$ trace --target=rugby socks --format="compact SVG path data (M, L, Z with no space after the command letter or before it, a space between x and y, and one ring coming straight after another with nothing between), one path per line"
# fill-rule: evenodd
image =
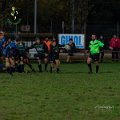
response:
M12 69L13 68L9 67L8 66L7 71L10 75L14 75L12 73Z
M14 72L15 72L15 67L11 67L11 71Z
M45 67L45 71L47 71L47 68L48 64L46 62Z
M18 72L19 70L19 65L17 64L15 64L15 71Z
M96 65L96 73L98 73L99 69L99 65Z
M25 65L22 64L18 65L18 71L16 71L20 73L24 72L24 66Z
M92 73L92 68L91 64L88 64L89 72Z
M20 71L21 73L24 72L24 64L21 64L20 67Z
M40 72L42 72L42 65L40 64L38 65L39 71Z
M59 68L57 68L57 73L59 73Z
M27 64L32 71L35 72L35 71L30 63L27 63Z
M52 69L54 68L50 67L50 73L52 73Z

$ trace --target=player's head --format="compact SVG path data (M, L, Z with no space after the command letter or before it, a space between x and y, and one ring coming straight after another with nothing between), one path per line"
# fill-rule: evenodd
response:
M35 42L38 44L40 44L41 41L40 40L37 36L35 39Z
M55 46L56 46L57 43L55 38L52 42L52 45Z
M117 35L115 34L112 36L115 38L117 38Z
M9 43L13 40L12 39L10 36L7 40L7 43Z
M21 39L19 38L16 39L17 44L20 44L21 43Z
M101 34L100 39L103 39L103 36Z
M71 38L70 37L69 42L73 42L73 39Z
M7 41L5 41L2 46L4 49L6 47L7 43Z
M2 31L0 31L0 41L4 36L4 32Z
M48 42L49 40L48 36L47 38L46 36L45 41Z
M0 35L3 34L5 33L2 31L0 31Z
M69 44L72 44L73 43L73 39L71 37L69 40Z
M95 34L92 35L92 40L95 40L97 38Z

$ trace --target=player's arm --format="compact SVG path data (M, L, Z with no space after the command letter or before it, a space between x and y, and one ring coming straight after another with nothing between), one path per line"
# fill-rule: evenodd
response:
M113 40L111 38L109 48L111 50L113 50Z
M32 49L35 47L35 44L32 45L28 47L27 46L27 50Z
M50 53L49 51L50 56L51 56L53 52L53 48L51 44L50 49Z
M48 48L46 44L44 42L43 44L43 48L45 53L48 53Z
M103 43L100 41L98 41L99 47L104 47L104 43Z
M58 47L64 47L65 45L58 44Z

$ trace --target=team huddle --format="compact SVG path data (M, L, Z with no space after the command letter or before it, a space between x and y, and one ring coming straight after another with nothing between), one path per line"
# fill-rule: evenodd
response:
M10 38L6 39L3 32L0 32L0 69L3 70L5 69L8 73L12 74L13 72L17 72L21 73L25 72L25 65L30 66L28 67L32 70L30 71L36 72L36 70L35 70L30 62L29 55L29 50L33 48L35 49L37 53L34 56L35 60L37 61L38 65L39 72L42 72L43 70L42 64L44 64L44 71L48 71L48 67L47 69L48 63L50 63L50 70L51 74L54 68L58 74L59 72L59 67L60 63L59 58L60 46L58 45L56 40L54 38L51 43L47 37L44 42L43 40L42 42L39 38L35 38L35 43L28 47L29 46L26 46L20 38L15 39L17 40L13 40Z

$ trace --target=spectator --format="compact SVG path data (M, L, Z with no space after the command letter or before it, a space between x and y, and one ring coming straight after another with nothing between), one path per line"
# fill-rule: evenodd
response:
M119 43L120 40L115 34L112 39L110 41L110 46L109 47L111 51L112 49L112 61L118 61L119 59L119 52L120 44L119 46L120 41Z

